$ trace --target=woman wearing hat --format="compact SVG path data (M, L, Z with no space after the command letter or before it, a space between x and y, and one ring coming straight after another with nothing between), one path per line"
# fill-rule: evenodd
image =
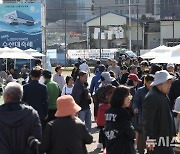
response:
M53 121L49 122L46 126L41 144L39 146L39 151L43 153L50 154L87 154L87 150L86 149L85 144L91 144L93 140L93 138L91 134L89 134L89 133L85 126L80 119L77 118L76 115L81 109L81 107L75 103L75 102L72 96L69 95L65 95L60 97L57 99L57 110L55 114L55 116L58 118ZM33 139L31 140L30 143L33 143Z

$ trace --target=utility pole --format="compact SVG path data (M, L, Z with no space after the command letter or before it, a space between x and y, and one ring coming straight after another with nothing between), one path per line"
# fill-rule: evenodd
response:
M102 13L101 6L100 9L100 38L99 42L100 54L100 60L101 58L101 47L102 49L101 45L102 47L101 42L101 35L102 27L102 23L101 19Z
M42 53L46 55L46 0L43 0L41 1L42 5ZM43 60L42 64L44 65L42 65L45 70L46 68L46 58L44 57L42 57L42 62Z
M173 47L174 45L174 18L175 14L174 9L174 0L173 2L173 17L172 15L173 23Z
M137 6L137 48L138 52L137 50L138 54L137 52L138 56L140 56L139 49L139 39L138 34L139 36L139 30L138 32L139 28L138 18L139 20L138 16L139 16L138 4Z
M67 20L66 15L67 17L66 7L65 10L65 68L67 64L66 61L67 63L67 56L66 58L67 50L67 30L66 26L67 24Z
M129 49L131 52L131 0L129 0Z

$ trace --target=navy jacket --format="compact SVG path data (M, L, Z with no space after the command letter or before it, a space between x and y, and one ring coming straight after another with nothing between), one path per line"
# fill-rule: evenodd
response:
M23 94L23 98L22 100L31 106L36 110L38 111L39 116L41 120L45 119L46 115L47 117L48 111L48 96L47 87L45 85L41 84L37 81L36 80L32 80L31 82L23 86L24 93Z
M138 109L138 121L141 122L139 121L142 117L142 112L143 102L145 97L148 92L148 89L144 86L140 88L139 88L136 93L133 99L133 109Z
M71 96L72 95L75 101L82 109L82 110L86 110L90 108L89 103L88 94L88 90L86 86L81 83L79 79L77 79L73 88L72 92Z
M39 117L37 111L36 111L31 107L20 102L9 102L0 106L0 142L0 153L3 154L32 154L27 141L29 136L33 136L38 139L40 140L41 138L41 126Z

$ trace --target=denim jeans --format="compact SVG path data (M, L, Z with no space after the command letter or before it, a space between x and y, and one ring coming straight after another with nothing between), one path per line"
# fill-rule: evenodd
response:
M86 127L87 127L89 132L91 132L91 110L89 109L85 109L87 110L81 110L78 115L79 118L84 122L85 122Z

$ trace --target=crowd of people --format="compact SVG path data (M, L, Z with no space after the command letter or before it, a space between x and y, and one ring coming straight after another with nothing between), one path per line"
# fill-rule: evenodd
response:
M13 80L7 80L12 75L9 71L6 77L7 84L3 90L3 94L4 104L0 106L0 153L15 154L45 153L50 154L55 154L59 153L66 154L87 154L86 144L90 144L93 142L92 131L92 109L94 114L94 119L99 130L99 141L97 148L102 149L105 154L133 154L138 153L143 154L146 152L154 154L173 154L173 150L174 138L180 131L180 66L172 64L163 65L151 64L148 61L140 59L132 59L121 56L117 62L115 59L107 59L107 63L103 65L99 59L96 66L91 72L86 60L81 61L80 57L75 64L70 76L63 77L63 67L59 65L55 68L55 74L47 70L43 70L40 66L36 66L30 71L25 65L21 71L21 77L25 79L22 85ZM88 84L88 77L93 76L91 81ZM90 107L93 103L94 108Z

